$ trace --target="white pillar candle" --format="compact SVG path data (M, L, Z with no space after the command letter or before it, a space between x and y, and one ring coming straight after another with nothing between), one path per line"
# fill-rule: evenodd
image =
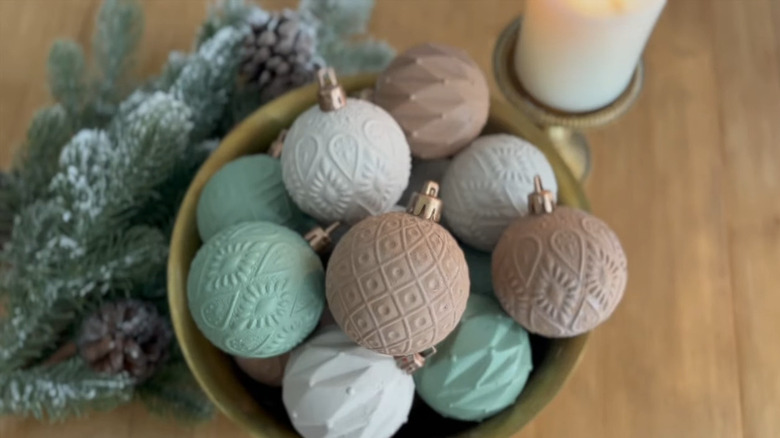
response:
M551 107L568 112L586 112L603 107L614 101L627 88L643 50L666 0L527 0L526 7L515 55L515 68L524 87L534 98Z

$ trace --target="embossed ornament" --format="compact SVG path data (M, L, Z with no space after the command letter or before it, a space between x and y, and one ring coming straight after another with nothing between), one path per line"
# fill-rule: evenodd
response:
M541 182L537 178L537 189L529 198L532 214L516 221L503 234L493 254L492 271L495 292L504 310L529 331L547 337L567 337L579 335L593 329L610 316L622 298L627 280L627 260L617 236L603 221L582 211L562 206L555 207L551 192L541 189Z
M469 289L468 270L463 253L454 238L436 222L441 212L441 202L437 197L438 185L429 181L420 193L413 198L407 213L393 212L367 218L356 225L343 237L333 252L326 272L326 294L329 307L336 321L349 337L362 346L380 353L397 356L412 355L430 348L442 340L455 328L465 308Z
M232 161L219 170L206 184L199 198L197 209L197 223L201 239L205 242L219 231L237 223L253 221L264 221L271 222L291 228L301 227L304 220L302 213L289 196L282 181L282 172L279 160L267 155L252 155Z
M295 429L305 438L325 438L346 437L359 438L389 438L405 423L411 408L414 395L414 383L411 377L398 368L392 358L365 349L355 344L338 327L330 327L293 352L285 372L282 394L284 404Z
M554 196L557 192L557 184L553 170L543 153L530 143L516 136L504 134L482 136L454 158L442 181L442 199L447 206L444 215L444 223L460 240L477 249L488 252L492 251L499 238L509 224L519 217L526 215L528 211L527 196L534 188L533 177L538 174L547 182Z
M231 354L247 357L270 357L285 353L297 345L315 328L324 307L324 273L320 259L305 240L293 231L278 225L266 222L250 222L232 226L218 233L199 250L191 265L187 287L189 310L199 329L215 346Z
M478 421L495 414L513 404L523 389L532 368L532 353L528 333L502 310L494 299L478 295L471 295L465 312L458 327L450 336L437 346L438 352L428 360L427 364L414 375L417 392L426 403L443 416L468 421Z
M412 48L399 55L378 78L373 99L380 106L388 111L400 124L407 136L413 156L428 159L448 157L456 153L479 135L487 120L489 111L489 90L486 79L476 63L462 50L444 45L427 43Z
M397 203L408 183L411 163L409 147L402 130L389 114L379 107L369 102L345 97L343 89L336 83L335 75L330 71L319 72L320 92L320 104L309 109L298 117L287 134L281 159L284 183L293 199L304 212L322 222L344 221L351 224L371 215L381 214L389 210Z

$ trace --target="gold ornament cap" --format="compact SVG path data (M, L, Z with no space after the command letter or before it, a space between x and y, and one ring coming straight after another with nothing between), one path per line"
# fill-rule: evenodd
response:
M316 253L320 254L327 250L331 246L332 242L331 233L337 229L342 224L338 221L331 224L325 229L319 226L313 228L304 235L304 238Z
M439 184L434 181L426 181L419 192L415 192L410 199L406 212L424 219L431 220L438 223L440 221L443 205L442 200L438 198L439 188Z
M272 157L277 159L281 157L283 147L286 136L288 131L284 128L279 134L275 140L273 141L268 150L268 155Z
M338 82L334 69L330 68L322 68L317 71L317 76L319 87L318 101L320 109L325 112L335 111L346 106L346 95L345 91Z
M421 352L403 356L398 356L394 357L397 366L402 370L408 374L411 375L425 365L427 359L434 355L437 351L435 347L430 348Z
M535 190L528 197L529 212L536 215L552 213L555 208L555 198L552 192L543 188L541 178L538 174L534 178L534 182Z

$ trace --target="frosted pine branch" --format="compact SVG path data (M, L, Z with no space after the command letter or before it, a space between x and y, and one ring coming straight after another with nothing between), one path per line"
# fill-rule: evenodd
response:
M88 410L100 410L112 408L130 400L133 394L132 380L128 376L98 374L90 370L80 358L73 358L59 364L48 367L40 367L28 370L0 374L0 414L12 414L57 420L72 415L78 415Z

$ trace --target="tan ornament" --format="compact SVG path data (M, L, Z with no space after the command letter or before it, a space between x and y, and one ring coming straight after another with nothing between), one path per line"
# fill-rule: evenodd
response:
M449 46L428 43L414 47L399 55L378 78L373 98L375 103L385 109L398 121L407 137L413 156L425 159L443 158L453 155L477 137L487 121L489 109L489 90L486 79L476 63L462 50Z
M468 270L463 253L454 238L437 222L441 214L441 202L437 197L439 184L427 182L420 193L413 197L406 213L392 212L367 218L355 225L341 240L332 253L326 275L326 293L329 307L337 323L348 336L363 347L383 354L405 356L423 352L444 339L457 325L465 309L468 297L469 281Z
M240 369L255 381L271 386L277 387L281 386L284 375L285 367L289 359L289 353L284 354L268 358L247 358L238 356L234 356L234 360Z
M590 331L610 316L622 298L627 280L627 260L617 236L603 221L583 211L562 206L556 207L551 192L542 189L540 178L536 177L536 191L529 196L530 215L516 220L503 234L494 251L492 261L492 274L495 293L505 311L529 331L547 337L557 338L574 336Z

